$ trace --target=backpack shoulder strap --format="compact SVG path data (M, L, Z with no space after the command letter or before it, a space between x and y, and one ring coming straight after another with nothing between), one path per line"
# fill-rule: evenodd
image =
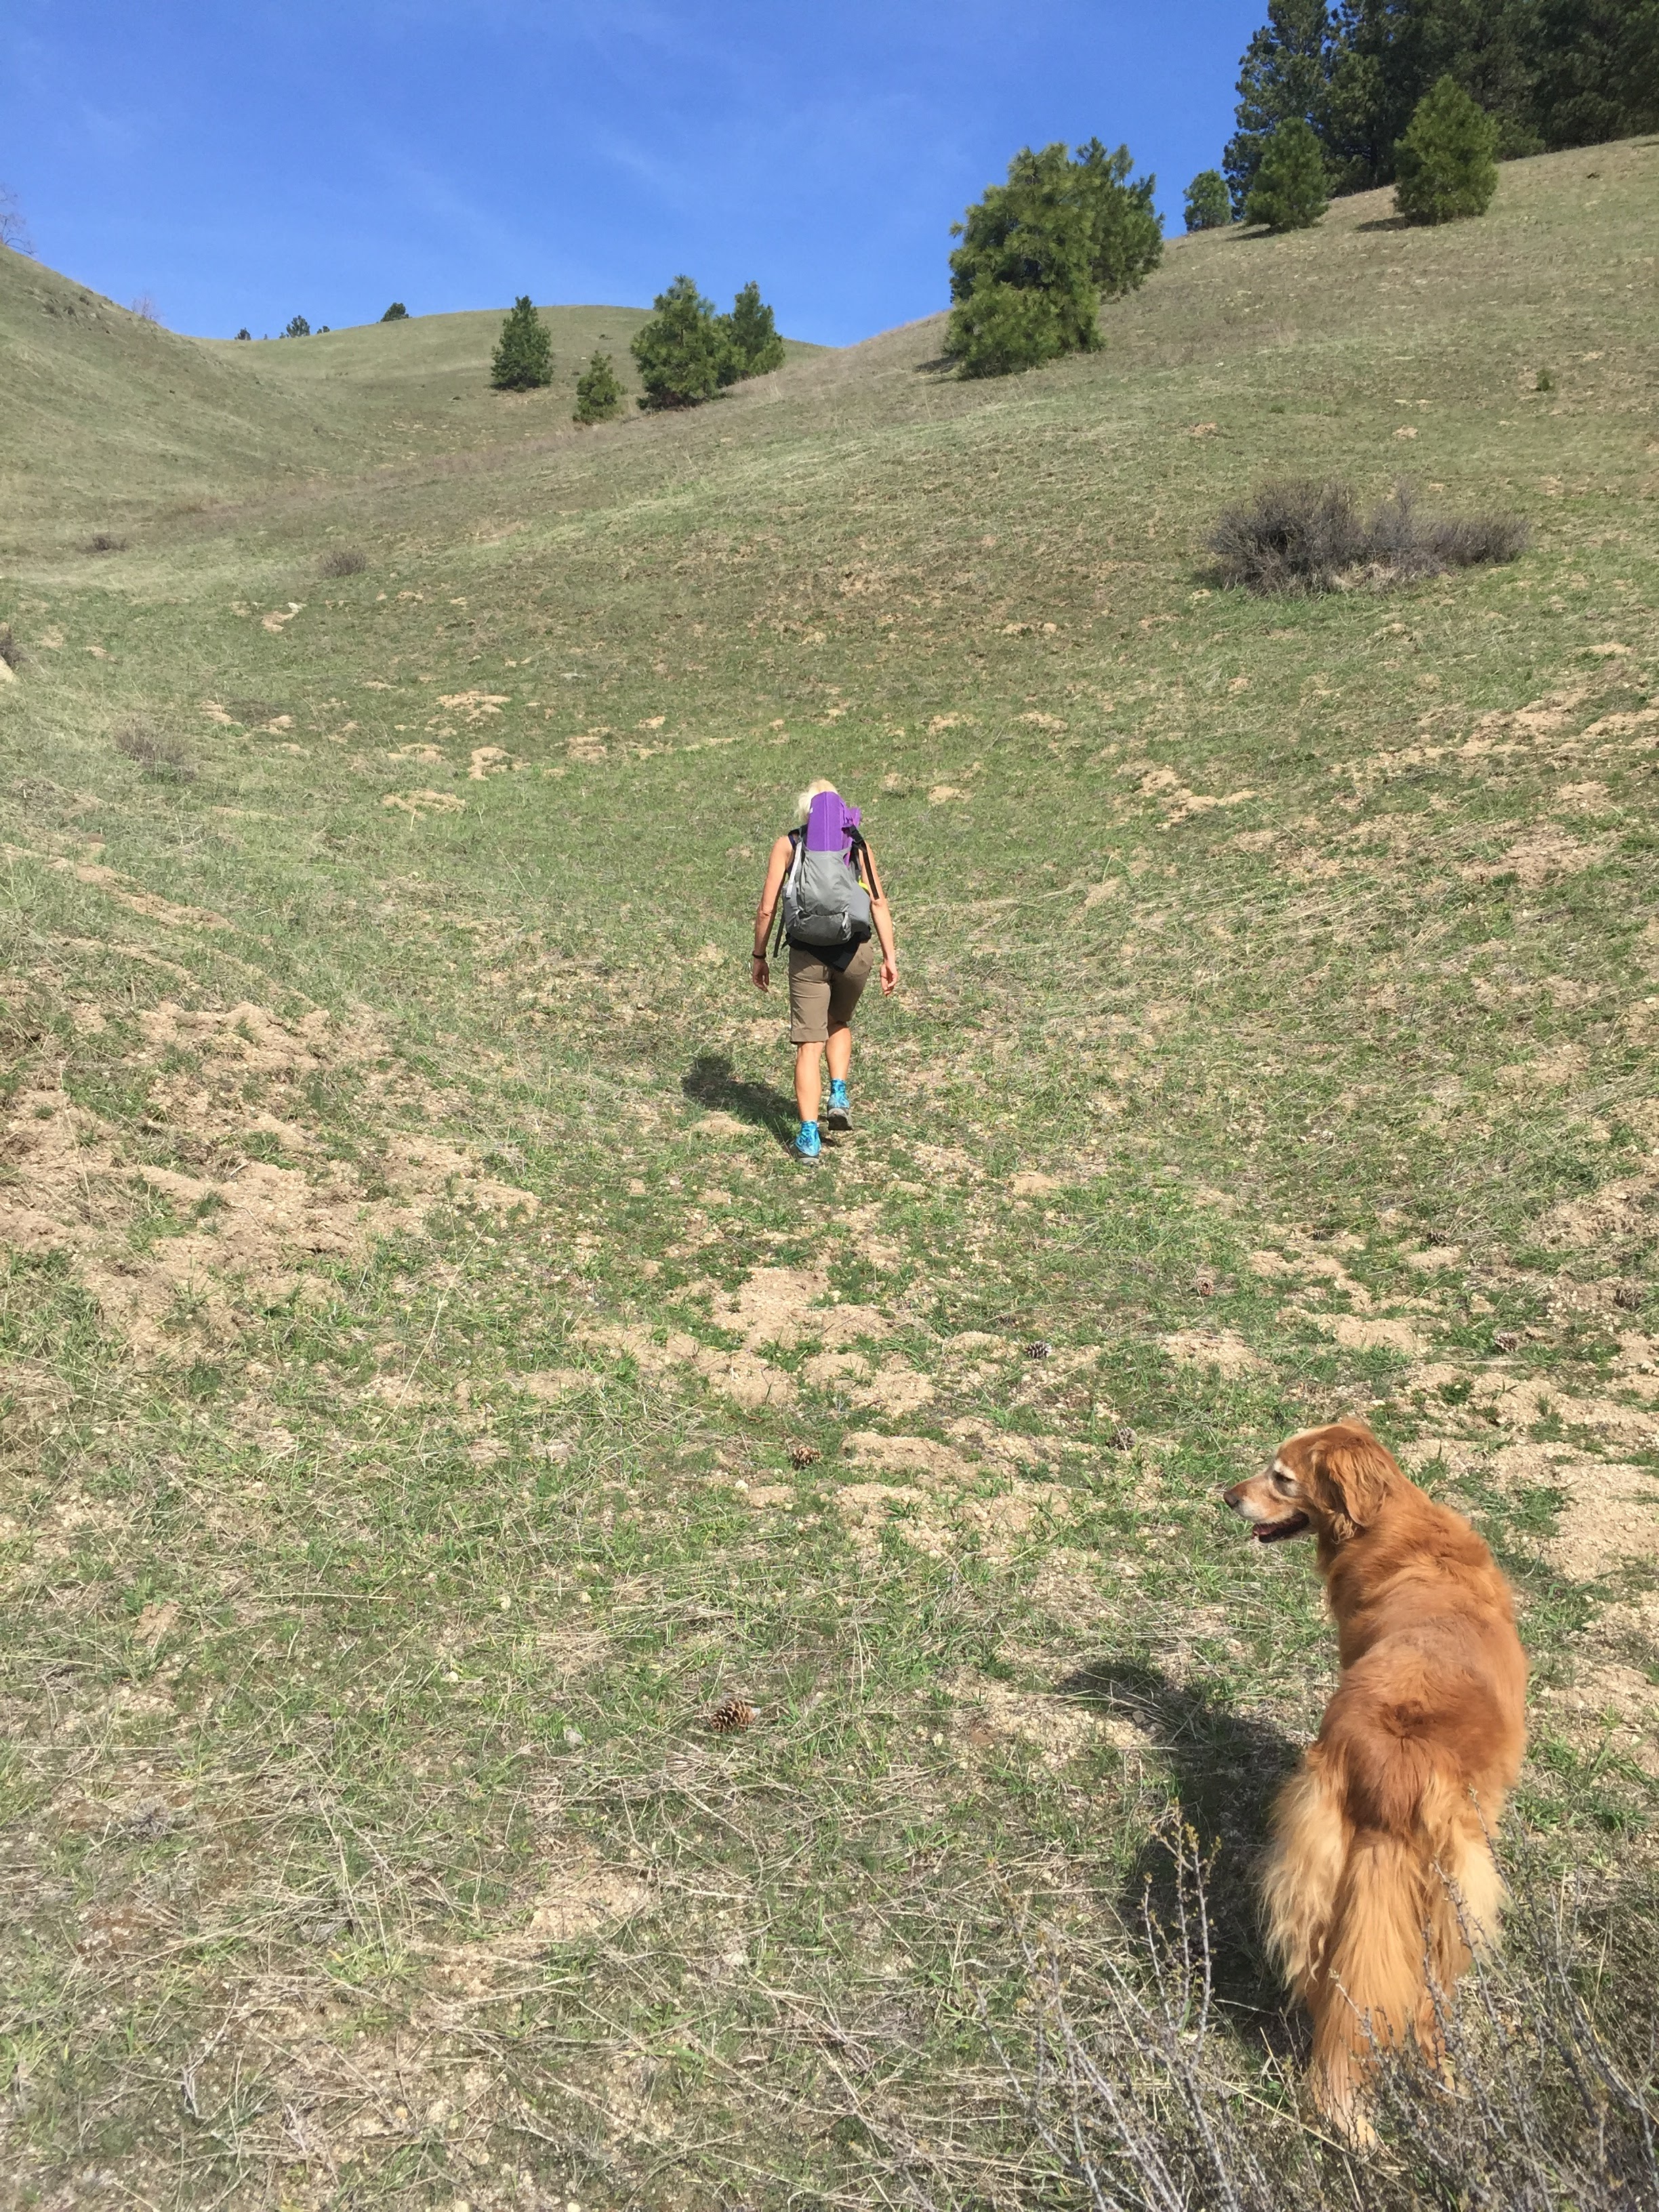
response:
M780 886L775 912L776 924L772 949L772 957L775 958L783 944L785 926L785 892L792 872L799 858L806 834L805 826L787 832L793 851L791 863Z
M868 889L876 898L884 896L869 849L860 833L855 830L849 833L850 848L856 865L862 873Z

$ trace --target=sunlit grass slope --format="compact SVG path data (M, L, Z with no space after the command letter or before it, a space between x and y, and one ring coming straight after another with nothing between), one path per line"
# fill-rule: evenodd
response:
M1023 2066L1030 1932L1102 1956L1173 1808L1215 1847L1220 1999L1263 2130L1293 2124L1261 2050L1295 2048L1255 1939L1247 1878L1272 1787L1318 1720L1334 1660L1307 1557L1249 1549L1215 1493L1286 1430L1353 1407L1488 1534L1516 1583L1534 1667L1534 1745L1510 1832L1538 1878L1571 1867L1610 1943L1650 1932L1656 1646L1656 836L1659 146L1646 141L1510 166L1486 220L1413 233L1374 195L1299 237L1200 236L1104 319L1103 354L994 386L951 380L935 321L805 361L693 415L566 433L557 392L514 416L447 397L446 333L419 325L232 351L34 313L35 391L0 601L27 659L0 692L7 846L5 1431L10 2173L44 2198L95 2171L144 2203L726 2204L923 2203L905 2177L959 2154L956 2203L1060 2203L986 2035ZM855 1129L813 1176L793 1167L781 1008L747 990L748 924L765 848L815 772L862 803L901 925L902 994L860 1016ZM1341 471L1369 496L1408 471L1433 506L1524 513L1534 546L1518 563L1394 592L1256 601L1215 587L1202 544L1219 506L1281 471ZM110 512L129 550L82 556L66 519ZM139 398L178 399L179 459ZM1596 2001L1617 2036L1626 1985L1609 1967ZM1365 2199L1332 2153L1331 2202ZM753 1727L704 1725L735 1694Z
M5 419L0 453L0 558L25 544L78 546L94 534L125 538L135 519L194 514L260 485L309 483L433 454L509 444L568 428L577 375L595 348L611 352L631 404L640 387L627 345L648 311L620 307L550 307L541 311L554 340L554 382L538 392L499 393L489 385L489 363L501 324L501 310L424 317L315 335L305 340L204 341L178 336L24 257L0 248L0 392ZM790 343L792 357L810 357L816 349Z

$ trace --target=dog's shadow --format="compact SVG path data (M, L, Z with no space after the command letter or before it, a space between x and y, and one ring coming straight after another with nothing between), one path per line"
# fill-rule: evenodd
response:
M797 1119L793 1097L768 1083L745 1080L737 1076L729 1056L708 1053L698 1056L681 1080L681 1090L687 1098L710 1109L721 1110L765 1131L786 1150L793 1144Z
M1264 2028L1282 2015L1284 1991L1261 1942L1253 1875L1267 1836L1272 1801L1299 1757L1299 1748L1270 1722L1224 1710L1144 1662L1103 1658L1076 1670L1055 1686L1060 1694L1132 1721L1155 1741L1174 1769L1176 1801L1170 1812L1176 1824L1196 1836L1200 1858L1209 1863L1205 1888L1215 1996L1225 2004L1261 2014ZM1153 1833L1143 1844L1122 1888L1119 1907L1127 1927L1138 1931L1146 1911L1167 1931L1179 1918L1181 1878L1176 1859L1163 1833Z

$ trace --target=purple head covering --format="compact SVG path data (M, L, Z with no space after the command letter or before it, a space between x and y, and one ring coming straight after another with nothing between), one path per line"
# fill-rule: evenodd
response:
M851 834L861 823L861 810L848 806L838 793L831 791L816 793L811 800L805 828L805 849L809 852L838 851L843 859L850 858Z

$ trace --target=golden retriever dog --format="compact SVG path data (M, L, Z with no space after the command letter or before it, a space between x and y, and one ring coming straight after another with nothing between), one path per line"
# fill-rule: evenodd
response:
M1340 1678L1315 1741L1278 1798L1262 1893L1271 1950L1314 2021L1311 2083L1318 2106L1341 2125L1364 2130L1356 2106L1376 2051L1413 2038L1429 2057L1437 2058L1433 1990L1449 1991L1470 1961L1469 1941L1495 1938L1504 1887L1488 1844L1522 1759L1527 1661L1516 1629L1510 1591L1486 1546L1466 1521L1414 1486L1363 1421L1346 1420L1295 1435L1280 1446L1270 1468L1223 1493L1262 1543L1311 1533L1338 1632Z

